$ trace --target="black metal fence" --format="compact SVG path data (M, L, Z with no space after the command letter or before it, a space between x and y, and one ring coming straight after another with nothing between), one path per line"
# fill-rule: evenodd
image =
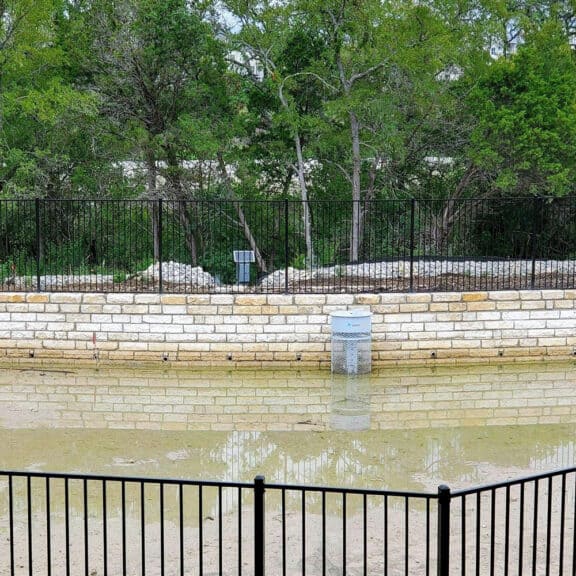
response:
M0 573L12 576L43 574L73 575L180 574L271 575L382 574L386 576L511 575L558 575L576 573L576 467L472 489L453 491L442 485L436 493L422 493L268 484L258 476L253 484L229 482L195 482L186 480L51 474L35 472L0 472Z
M448 200L383 200L354 203L347 201L282 201L54 200L0 200L0 289L6 291L136 291L198 293L269 292L304 293L529 289L534 288L574 288L576 284L576 197L552 198L515 198ZM249 252L254 261L235 262L234 252Z

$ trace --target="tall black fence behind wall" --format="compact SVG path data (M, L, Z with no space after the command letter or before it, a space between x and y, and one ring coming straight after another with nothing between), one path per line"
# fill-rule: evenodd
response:
M576 469L572 468L455 492L442 485L436 493L425 493L271 484L258 475L253 483L207 482L167 479L52 474L37 472L0 472L0 573L20 575L169 574L275 575L382 574L388 576L511 575L572 575L576 569Z
M396 200L361 202L357 206L360 217L354 222L352 201L310 201L306 207L299 201L241 201L37 200L0 200L0 289L5 290L149 291L154 292L261 292L426 291L551 288L573 288L576 284L576 197L555 199L537 198L511 198L474 200ZM249 276L240 283L233 251L255 251L255 261L249 264Z

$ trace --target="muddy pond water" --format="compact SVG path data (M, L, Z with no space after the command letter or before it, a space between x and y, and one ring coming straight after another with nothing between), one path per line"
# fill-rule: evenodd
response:
M576 364L572 362L537 362L493 365L437 366L382 369L360 379L337 378L326 372L191 370L169 367L156 369L142 368L4 365L0 371L0 469L250 481L258 474L264 474L268 482L287 482L433 491L443 481L454 487L474 485L574 465L576 421Z

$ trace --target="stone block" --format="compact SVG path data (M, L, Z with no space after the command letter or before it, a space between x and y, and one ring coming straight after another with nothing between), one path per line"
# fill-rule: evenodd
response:
M488 311L496 309L496 303L489 301L481 301L477 302L469 302L467 305L467 310L471 312L476 311Z
M162 314L179 315L183 315L187 313L187 308L185 305L167 304L162 304Z
M134 303L134 294L126 293L111 293L107 294L106 301L108 304L130 304Z
M340 309L348 305L352 305L355 301L354 295L350 294L328 294L324 297L326 298L326 305L331 306L336 306Z
M53 293L50 298L50 302L56 304L77 304L79 305L82 301L83 294L79 293Z
M421 313L428 312L429 308L429 303L407 303L399 305L399 313Z
M159 304L160 300L160 296L157 294L134 294L134 304L138 305L142 305Z
M26 302L31 303L48 303L49 301L49 295L45 294L32 293L25 295L25 298Z
M247 306L250 307L259 307L267 304L267 295L237 295L234 300L234 306L237 307Z
M493 301L507 301L518 300L520 299L520 295L518 291L490 291L489 294L489 299Z
M432 303L432 295L429 293L412 293L406 295L406 303L410 304L417 303Z
M376 305L380 304L380 296L376 294L360 294L356 295L354 304L359 305Z
M462 301L462 293L447 292L445 293L432 293L432 302L458 302Z
M462 294L462 301L465 302L473 302L486 301L488 298L488 293L486 292L474 292L470 293L466 293Z
M0 302L9 303L18 303L25 302L26 300L26 295L24 294L2 293L4 294L0 294Z
M145 304L133 304L121 306L121 310L123 314L138 315L143 315L149 313L149 306Z
M199 305L188 305L186 310L188 315L204 315L208 316L211 315L215 315L219 313L218 306L210 305L203 305L197 304Z
M213 305L219 306L223 305L230 306L234 304L235 295L230 294L216 294L211 296L210 300L210 304Z
M187 298L187 304L191 306L195 306L199 305L202 306L211 304L211 297L208 295L188 295Z
M187 297L184 295L160 295L160 302L162 305L175 306L185 306L187 303Z

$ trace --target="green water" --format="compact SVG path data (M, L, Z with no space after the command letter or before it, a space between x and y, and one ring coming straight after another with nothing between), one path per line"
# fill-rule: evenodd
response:
M272 372L241 373L171 370L149 371L135 369L61 369L5 367L0 376L0 392L3 396L0 412L0 469L25 470L250 481L258 474L265 474L267 481L421 490L434 490L439 483L448 483L453 487L470 486L573 465L576 425L572 392L576 378L576 369L572 363L537 363L533 364L384 370L374 374L364 383L372 429L361 431L332 430L330 410L341 391L328 374ZM121 403L120 388L135 398L140 394L151 397L160 389L171 390L166 403L179 402L177 391L191 390L196 386L205 390L236 389L240 397L251 385L264 392L251 397L250 403L279 394L291 395L301 388L315 390L314 399L326 403L325 413L296 413L297 419L307 415L307 429L278 431L255 429L246 414L229 430L158 430L114 428L114 420L108 427L67 426L65 421L56 423L45 415L43 406L55 398L62 406L67 403L66 395L80 397L88 414L99 402L86 403L86 395L111 394ZM533 418L511 414L510 418L523 422L505 426L495 407L494 419L477 426L477 418L450 418L450 402L457 406L458 413L481 409L483 404L495 406L492 397L521 399L520 403ZM401 408L403 414L441 414L428 429L409 418L385 429L379 423L393 422L393 416L381 418L388 409L410 395L410 405ZM558 407L559 416L551 419L552 408ZM430 404L436 398L443 408ZM286 413L277 413L280 424ZM18 396L11 403L10 394Z

